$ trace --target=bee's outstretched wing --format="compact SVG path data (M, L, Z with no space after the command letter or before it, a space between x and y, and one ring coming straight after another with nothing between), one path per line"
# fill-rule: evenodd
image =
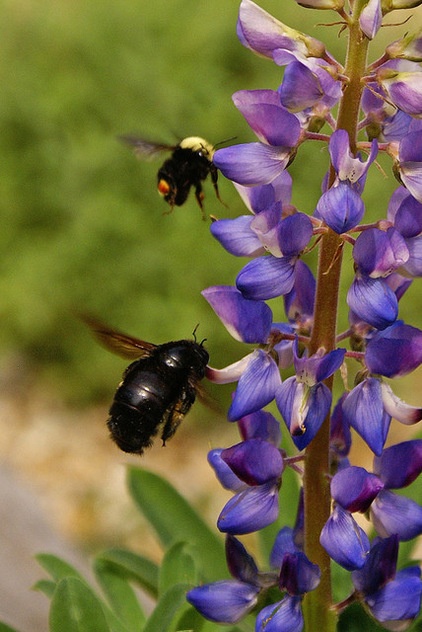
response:
M98 320L90 316L82 315L81 320L87 325L98 342L107 349L126 359L137 359L150 355L157 347L157 345L138 339L113 329L102 323Z
M125 144L131 147L138 158L142 160L149 160L166 151L170 152L175 150L176 146L148 141L132 135L122 135L117 138Z

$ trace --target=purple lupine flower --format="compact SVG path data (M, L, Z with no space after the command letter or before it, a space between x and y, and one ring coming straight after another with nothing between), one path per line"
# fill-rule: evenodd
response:
M187 593L187 600L204 616L212 621L220 623L235 623L244 617L257 603L258 595L261 589L257 566L240 541L231 536L226 536L226 556L229 570L234 579L224 580L196 587Z
M385 142L400 141L409 131L409 127L412 120L411 116L400 110L392 110L383 97L381 88L375 83L369 82L363 93L361 106L365 116L360 124L360 128L365 130L370 140L376 139L380 142Z
M331 415L330 424L330 451L332 459L335 463L344 459L349 455L352 442L350 428L349 424L346 421L343 412L343 403L347 393L344 393L337 402Z
M385 539L375 539L371 547L364 565L361 569L353 571L352 576L353 584L358 591L363 594L370 594L376 591L387 582L393 580L396 573L396 569L399 546L397 535L393 535Z
M422 116L422 72L419 64L405 59L393 59L378 67L375 73L376 79L384 91L390 101L399 109L412 116L417 117Z
M371 519L378 534L384 537L394 534L398 535L400 541L407 541L416 537L422 533L422 507L414 501L408 498L397 495L390 491L385 489L380 492L372 504L370 509Z
M398 145L395 169L399 176L400 180L406 188L417 201L422 203L422 130L416 131L411 130L405 136L401 138Z
M287 26L272 16L256 4L250 0L242 0L239 10L239 15L237 27L237 34L242 44L260 55L272 58L275 50L284 49L296 52L304 57L311 56L315 57L322 56L326 50L324 44L313 38Z
M285 554L288 553L294 553L302 550L295 544L294 537L294 530L290 527L284 527L277 533L270 555L270 564L272 568L281 568Z
M374 618L386 626L393 630L405 630L419 614L421 606L421 598L422 590L421 571L419 567L413 566L400 571L396 573L395 578L382 587L376 592L366 596L365 601Z
M302 632L304 623L301 607L301 601L299 597L293 597L287 594L283 600L277 603L269 605L262 609L258 615L256 621L255 632L277 632L282 629L285 632Z
M304 213L295 213L278 222L276 226L270 225L273 230L267 231L267 213L262 211L253 221L251 225L261 242L271 254L259 257L247 263L237 276L236 285L245 298L255 300L265 300L289 293L293 288L296 279L295 270L300 255L308 244L312 236L312 225L309 218Z
M336 174L336 179L333 185L328 190L324 191L316 207L315 216L324 220L331 229L340 234L353 228L361 221L365 210L363 202L360 196L363 190L366 179L368 169L376 157L378 149L376 141L372 141L370 157L364 163L359 156L355 157L350 153L349 137L346 131L339 129L332 134L329 144L330 155Z
M258 90L254 91L241 91L234 94L233 99L235 104L244 116L250 126L257 136L260 142L237 145L217 150L213 157L213 161L217 168L228 178L242 185L253 186L262 185L270 183L283 172L291 160L301 136L301 125L297 117L281 105L280 96L277 92L269 90Z
M292 179L288 171L284 171L269 184L252 187L245 186L235 183L233 183L242 200L249 211L253 214L257 214L272 207L277 203L280 203L282 208L290 208L292 189Z
M237 492L233 498L227 502L220 514L217 525L221 531L238 535L255 531L275 521L278 515L279 508L278 501L278 493L281 482L281 476L285 466L281 452L272 444L258 438L247 440L220 452L220 458L244 484L241 488L237 487Z
M268 607L261 612L257 621L257 630L271 629L276 630L281 629L297 629L301 630L302 616L300 611L301 597L307 592L314 590L318 585L320 581L320 570L317 565L311 563L304 553L297 551L291 552L289 551L284 554L281 566L279 584L280 589L286 591L286 596L277 604L273 604L272 609Z
M270 412L259 410L238 420L238 429L243 440L254 439L258 438L268 442L279 448L281 440L281 435L280 424Z
M279 588L287 593L282 600L263 609L257 617L256 630L290 630L296 630L300 632L303 628L303 617L301 609L301 602L304 594L315 589L320 582L320 570L318 566L312 563L295 543L293 529L286 527L278 531L270 557L271 568L280 568L279 583ZM295 528L297 531L298 523Z
M241 620L256 605L259 588L255 586L236 580L221 580L221 581L196 587L189 591L186 596L188 602L192 604L203 616L212 621L220 623L235 623Z
M399 187L391 197L388 209L388 219L393 222L395 227L400 233L404 240L409 253L409 257L407 261L402 267L404 274L414 277L418 276L422 276L422 204L418 201L403 187Z
M389 286L385 279L381 278L372 278L358 273L349 289L347 296L347 303L351 310L362 320L377 329L384 329L394 323L398 315L398 305L397 298L393 290Z
M368 538L366 534L363 530L356 522L350 513L337 504L334 509L330 517L321 531L320 542L332 559L342 566L347 570L355 570L363 567L370 547Z
M331 482L330 488L332 498L345 509L352 513L358 511L365 512L369 507L378 494L384 487L384 483L374 474L369 473L362 467L351 466L339 470L334 476Z
M360 15L359 22L362 30L368 39L373 39L378 32L382 21L382 13L381 0L370 0L363 9Z
M409 258L409 252L404 239L398 230L391 226L385 231L375 228L370 228L362 232L356 240L353 250L353 258L361 274L371 278L385 277L405 265Z
M386 449L379 457L375 457L374 466L375 473L371 473L361 467L351 466L345 466L340 469L331 480L331 494L335 502L350 514L357 511L366 513L370 507L370 517L379 536L386 537L395 534L400 541L405 541L413 538L422 533L422 507L410 499L403 496L398 496L389 490L393 488L397 489L408 485L415 480L422 470L422 441L409 441ZM408 457L413 458L409 463Z
M342 364L346 349L338 349L326 354L321 350L308 358L306 354L299 358L297 339L294 348L294 362L297 376L286 379L276 390L276 403L292 436L295 445L301 450L307 446L317 433L329 410L331 403L331 393L323 381L333 374Z
M211 231L213 235L223 246L227 251L236 256L243 256L258 257L267 252L279 258L284 256L289 257L296 255L304 250L312 236L313 230L311 220L304 213L296 213L282 217L281 203L275 203L266 209L262 210L255 216L241 216L235 219L217 220L211 226Z
M286 591L291 595L302 595L315 589L320 580L320 570L318 566L310 562L304 553L299 550L294 552L286 552L283 557L280 574L280 580L279 584L281 589Z
M374 456L374 472L381 480L387 489L396 489L405 487L414 481L422 471L422 440L410 440L399 444L393 445L385 449L380 456Z
M340 182L344 182L350 186L359 193L363 191L369 167L376 158L378 151L378 146L375 140L371 142L371 150L367 160L362 162L360 155L354 156L350 150L350 143L348 133L342 129L334 131L329 142L329 148L332 164L337 175L337 181L334 185Z
M395 534L387 538L374 540L364 565L361 569L352 571L352 578L353 584L374 618L391 630L405 630L411 622L418 614L420 610L422 590L421 573L420 568L415 566L396 572L398 549L398 540Z
M213 309L231 335L237 340L249 343L262 343L266 342L270 334L272 323L272 310L263 302L246 300L236 288L229 286L212 286L201 293Z
M358 225L364 214L365 209L364 204L359 194L353 189L345 183L340 182L337 186L332 187L322 194L316 206L315 216L321 219L335 232L339 234L346 232Z
M270 354L261 349L258 349L241 360L221 370L207 367L207 377L212 381L220 383L226 383L238 380L238 386L229 413L230 420L236 420L263 407L273 399L276 387L280 384L281 380L278 366ZM245 299L237 289L229 286L215 286L203 291L203 295L235 339L246 342L266 344L270 338L272 323L272 311L264 302Z
M269 443L278 448L281 441L281 437L280 424L271 413L261 410L245 416L238 421L238 428L242 439L245 441L252 439L258 439ZM237 492L245 488L245 484L234 472L221 455L224 450L221 448L211 450L208 454L208 461L215 473L219 481L224 488Z
M282 50L276 50L273 54L274 61L280 65L286 65L283 81L278 90L282 105L292 112L301 112L305 110L308 115L316 111L321 112L325 107L328 112L337 103L341 96L342 83L330 74L329 69L335 76L337 69L328 66L326 59L304 59L298 60L296 55Z
M310 332L312 327L314 310L316 283L314 277L308 266L301 260L296 262L295 271L295 278L293 287L291 291L283 296L285 311L289 321L293 325L302 332Z
M358 432L375 454L380 455L384 446L387 436L391 420L391 415L385 410L383 400L381 382L375 378L368 378L356 386L345 398L342 406L343 412L346 422Z
M257 616L256 630L279 630L279 625L283 625L283 630L300 632L303 628L303 618L301 608L301 603L304 593L314 589L319 584L320 572L317 566L309 561L305 555L292 545L284 553L282 560L277 565L280 569L279 576L274 572L260 572L253 558L238 539L231 535L226 535L226 555L228 567L233 579L219 581L194 588L187 593L187 599L199 612L212 621L220 623L236 623L256 606L260 594L269 588L278 586L281 591L286 593L280 602L264 608Z
M359 363L352 391L341 393L330 419L330 454L322 455L327 470L316 472L312 485L325 492L320 479L331 480L332 512L320 534L320 542L334 561L353 573L354 593L343 603L332 607L339 612L355 599L389 629L404 630L420 609L420 574L416 569L397 571L397 545L422 533L422 509L415 501L393 492L415 481L422 468L421 441L411 441L385 448L392 418L409 426L422 419L422 409L402 402L383 379L403 376L418 367L422 359L422 331L397 319L399 301L416 276L422 276L422 171L421 48L419 35L406 37L390 46L384 54L361 72L361 81L353 81L347 65L343 68L318 41L284 25L249 0L241 0L237 35L244 46L284 67L282 83L274 90L240 90L233 95L234 102L259 141L216 151L214 163L234 184L251 215L213 222L211 232L230 254L251 258L236 277L236 287L217 286L204 291L205 297L236 340L254 344L259 348L222 370L207 367L207 376L215 382L239 381L227 417L238 424L243 441L229 448L210 451L209 459L222 485L234 493L221 512L218 523L220 530L235 535L259 530L279 517L279 488L287 464L303 477L296 528L280 529L271 556L271 573L259 573L253 559L232 539L229 567L239 594L250 591L241 605L229 590L229 611L223 619L224 597L222 589L214 603L220 621L238 621L239 612L249 613L268 587L272 589L256 619L256 632L303 631L302 607L310 608L303 595L317 586L321 572L305 554L314 549L304 531L313 528L309 506L313 463L319 458L311 443L329 414L333 396L324 382L340 369L347 351L336 346L349 336L351 349L346 355ZM346 243L353 243L354 279L347 293L350 328L335 338L335 326L323 324L324 309L335 317L335 305L323 306L324 298L303 259L313 247L322 247L318 282L341 262L340 251ZM330 162L312 218L292 206L292 180L286 171L303 141L328 143ZM343 0L295 0L300 6L337 10L346 30L355 24L363 46L379 32L383 16L392 10L419 5L422 0L372 0L357 5L353 15L346 12ZM390 200L387 218L364 220L365 208L362 198L367 176L380 150L394 159L394 171L401 184ZM375 455L373 472L351 464L351 428L358 431ZM280 448L280 428L276 419L262 408L275 399L297 449L307 452L290 457ZM273 322L272 312L264 301L282 296L288 323ZM354 518L355 511L370 517L378 536L372 543ZM363 88L362 115L357 113L354 125L344 116L353 93L356 106ZM296 375L281 380L280 371L293 363ZM203 606L198 608L215 617L212 606ZM320 132L324 124L333 131L330 137ZM360 141L359 132L365 132L370 142ZM321 444L327 443L327 435L320 431ZM345 385L346 366L340 371ZM330 110L342 99L338 111ZM322 257L330 252L331 261Z
M369 335L365 355L365 363L368 369L372 374L376 374L391 378L402 376L411 372L417 368L422 362L422 331L414 327L405 324L401 321L396 321L394 324L381 331L375 332Z

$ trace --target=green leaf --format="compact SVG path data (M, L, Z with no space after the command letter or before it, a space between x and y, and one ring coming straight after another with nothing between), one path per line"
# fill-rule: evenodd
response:
M81 581L85 581L82 575L71 565L60 558L52 554L43 554L36 554L36 558L40 564L51 576L57 582L66 577L74 577L80 579Z
M194 557L191 552L193 547L184 542L177 542L165 553L160 570L159 587L159 594L161 595L172 586L179 583L185 583L193 586L199 582L199 579Z
M204 632L206 623L212 623L205 620L199 612L191 606L185 610L181 612L181 615L177 619L177 631L186 630L198 632ZM215 622L213 627L212 632L216 631L215 630Z
M50 623L50 632L113 632L107 623L100 600L96 596L86 583L75 577L68 577L58 582L51 604L49 623Z
M54 593L56 586L56 582L47 579L43 579L38 581L34 584L33 589L41 592L46 596L51 599Z
M153 562L142 556L125 549L115 548L110 548L98 555L97 559L108 563L115 573L119 573L120 576L136 583L141 586L144 590L154 597L158 597L158 584L159 570L157 565Z
M186 593L190 586L186 584L176 584L170 588L163 594L146 624L143 632L167 632L174 629L173 624L175 619L181 616L183 609L192 607L186 601Z
M94 570L97 580L103 591L113 611L117 617L124 625L128 632L139 632L145 621L145 615L137 597L127 579L123 577L110 563L100 558L96 558L94 562Z
M178 541L183 541L189 538L189 542L197 546L199 566L207 581L227 577L228 573L225 558L223 541L217 536L188 503L169 483L154 473L138 468L130 467L128 471L128 483L131 494L135 502L155 530L164 548Z
M380 632L385 629L378 625L365 611L360 604L351 604L341 615L337 627L337 632Z
M4 623L0 622L0 632L17 632L19 631L15 629Z

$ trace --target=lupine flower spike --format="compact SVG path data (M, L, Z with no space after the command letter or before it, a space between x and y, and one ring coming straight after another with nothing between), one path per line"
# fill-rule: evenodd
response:
M359 607L383 629L405 631L419 616L422 590L421 571L402 543L411 542L422 533L422 507L416 502L415 483L422 469L422 440L411 437L399 439L401 425L413 426L422 419L422 407L405 403L396 395L393 381L416 370L422 362L422 330L400 318L400 302L422 270L422 32L403 32L403 37L389 44L379 59L369 62L371 44L396 9L409 10L422 4L422 0L295 0L301 8L325 11L324 22L339 25L348 42L344 63L335 59L322 42L284 24L250 0L241 0L236 31L240 42L250 51L274 63L274 85L256 90L238 90L232 100L256 137L254 141L216 150L213 163L235 185L244 206L236 218L215 220L211 226L212 236L233 256L246 258L232 284L205 288L203 296L232 337L249 348L225 368L207 367L207 378L217 383L235 383L228 419L238 425L240 441L230 447L217 446L209 452L209 462L222 486L232 494L219 515L217 526L226 536L226 557L231 578L194 587L187 598L203 616L215 622L233 624L253 615L256 632L335 632L339 616L346 631L349 606ZM301 160L301 145L315 143L319 161L326 160L326 174L310 208L295 208L290 164ZM367 181L382 153L391 160L391 180L398 180L389 202L367 209ZM239 538L272 525L275 538L269 560L251 556ZM284 524L283 486L288 469L300 480L295 527ZM351 447L358 436L372 458L363 465L353 462ZM346 579L344 593L335 602L332 572ZM349 317L347 332L336 331L339 309ZM313 249L320 249L315 273L306 258ZM342 271L349 264L348 287L340 283Z

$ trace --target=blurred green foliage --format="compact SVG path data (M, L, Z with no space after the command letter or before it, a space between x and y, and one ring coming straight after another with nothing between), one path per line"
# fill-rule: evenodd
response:
M231 93L241 88L278 87L280 70L266 60L254 56L240 45L234 33L239 2L224 0L120 0L60 1L3 0L0 5L1 56L0 143L1 166L0 203L2 217L0 273L1 353L0 372L7 373L9 363L16 358L30 375L76 405L109 394L119 376L119 361L96 346L75 316L79 312L89 313L124 331L157 343L190 336L196 324L200 322L199 336L207 337L213 365L221 366L223 350L232 362L244 353L222 328L199 292L211 284L232 283L242 263L227 255L211 237L193 198L169 216L155 189L157 163L138 163L128 150L116 141L116 135L131 132L168 143L189 135L201 135L215 143L236 135L240 143L254 138L231 101ZM291 171L295 179L294 202L303 210L312 213L326 165L324 149L317 161L302 147ZM323 14L301 9L293 2L268 0L260 4L286 22L322 38L330 37L330 50L340 58L344 42L338 36L338 27L312 26ZM221 216L242 214L242 206L230 184L221 181L221 195L228 205L228 211L215 199L211 184L206 184L206 213ZM395 183L376 171L366 200L383 206ZM283 318L280 302L274 305L277 318Z

